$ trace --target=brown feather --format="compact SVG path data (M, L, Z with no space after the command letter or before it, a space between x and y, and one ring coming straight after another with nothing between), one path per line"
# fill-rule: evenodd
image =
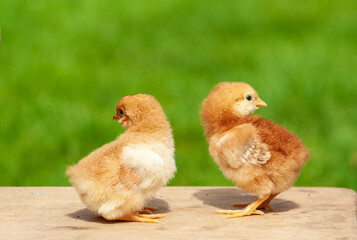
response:
M258 94L248 84L242 83L221 83L213 89L207 98L203 101L201 113L202 117L202 121L209 146L211 155L220 167L225 176L233 181L244 191L259 195L279 193L289 188L293 185L299 174L300 170L305 164L310 154L307 149L299 138L283 127L259 116L251 116L245 115L236 110L236 105L243 103L246 94L248 93L258 100ZM253 164L236 164L241 160L238 158L228 159L224 153L228 151L237 151L237 149L244 149L251 152L246 155L247 157L246 161ZM234 135L230 137L236 142L230 145L217 145L218 141L227 132ZM235 162L236 168L232 167L230 163Z

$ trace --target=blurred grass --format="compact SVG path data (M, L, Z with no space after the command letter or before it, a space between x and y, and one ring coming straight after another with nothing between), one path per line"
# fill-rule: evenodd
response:
M357 1L352 0L290 1L276 0L272 1L169 1L163 0L143 1L96 1L92 0L72 1L68 0L56 1L22 1L0 0L0 20L2 35L0 50L0 185L68 185L64 169L98 147L116 138L124 130L112 118L116 103L124 94L147 93L154 95L161 103L173 127L176 144L176 159L178 171L170 185L232 185L222 174L209 155L198 115L201 101L219 81L242 81L250 83L268 104L268 108L256 112L261 115L285 126L298 135L310 149L312 156L296 184L300 186L331 186L346 187L357 190L357 78Z

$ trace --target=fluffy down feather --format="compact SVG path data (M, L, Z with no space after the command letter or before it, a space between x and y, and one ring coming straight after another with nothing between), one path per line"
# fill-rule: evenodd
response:
M137 212L143 209L147 201L152 198L153 194L173 177L176 170L174 158L174 145L171 128L161 107L153 96L142 94L123 97L118 103L113 119L119 121L127 130L115 140L101 147L82 159L76 165L69 167L67 171L70 181L77 191L81 199L87 208L109 220L141 221L146 222L156 222L153 216L138 215Z
M258 195L258 200L268 196L266 200L262 201L257 207L263 207L268 206L270 200L281 192L286 190L292 186L298 177L300 170L305 164L309 156L308 151L300 139L285 128L266 119L256 116L250 116L257 108L266 106L252 87L245 83L229 82L218 84L211 92L207 98L203 101L201 113L205 134L209 145L209 151L215 161L220 167L225 176L230 179L243 191ZM221 213L231 214L235 214L239 216L238 212L226 212ZM262 214L258 212L246 213L244 216L255 213Z

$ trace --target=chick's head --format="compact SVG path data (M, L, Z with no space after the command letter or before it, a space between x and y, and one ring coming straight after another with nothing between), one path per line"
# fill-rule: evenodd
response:
M158 102L153 96L145 94L138 94L134 95L128 95L121 98L117 104L116 109L116 113L112 119L117 121L126 129L135 126L139 126L146 125L151 126L159 124L167 121L164 113L161 106Z
M233 83L232 92L233 90L233 95L236 96L234 100L233 106L233 110L237 115L242 116L247 116L253 114L258 108L262 107L266 107L267 105L265 102L260 99L256 91L249 85L245 83Z
M203 120L208 119L226 119L230 116L237 116L239 117L251 115L254 111L260 107L265 107L268 105L260 99L257 93L249 84L237 82L224 82L217 85L203 102L202 107L201 113Z

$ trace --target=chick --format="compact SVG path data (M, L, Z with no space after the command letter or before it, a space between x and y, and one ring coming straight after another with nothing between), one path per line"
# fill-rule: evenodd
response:
M115 220L157 223L154 219L164 217L160 214L139 214L143 213L150 213L158 208L152 207L144 207L145 203L152 198L153 194L173 177L176 170L174 155L174 144L171 127L160 105L154 97L144 94L125 96L118 102L113 120L117 120L127 130L115 140L99 148L80 160L78 164L68 168L67 173L71 183L77 191L83 203L92 211L108 220Z
M257 195L257 199L250 204L237 203L233 206L247 206L242 210L222 210L217 212L221 214L229 214L228 218L247 216L254 214L264 215L264 213L256 208L268 208L273 210L269 203L275 197L292 186L298 177L300 170L305 164L310 154L300 139L283 127L258 116L249 116L257 109L268 105L258 97L257 93L249 84L234 82L223 82L216 86L202 103L201 118L207 140L209 144L209 152L226 177L230 179L241 189L246 192Z

